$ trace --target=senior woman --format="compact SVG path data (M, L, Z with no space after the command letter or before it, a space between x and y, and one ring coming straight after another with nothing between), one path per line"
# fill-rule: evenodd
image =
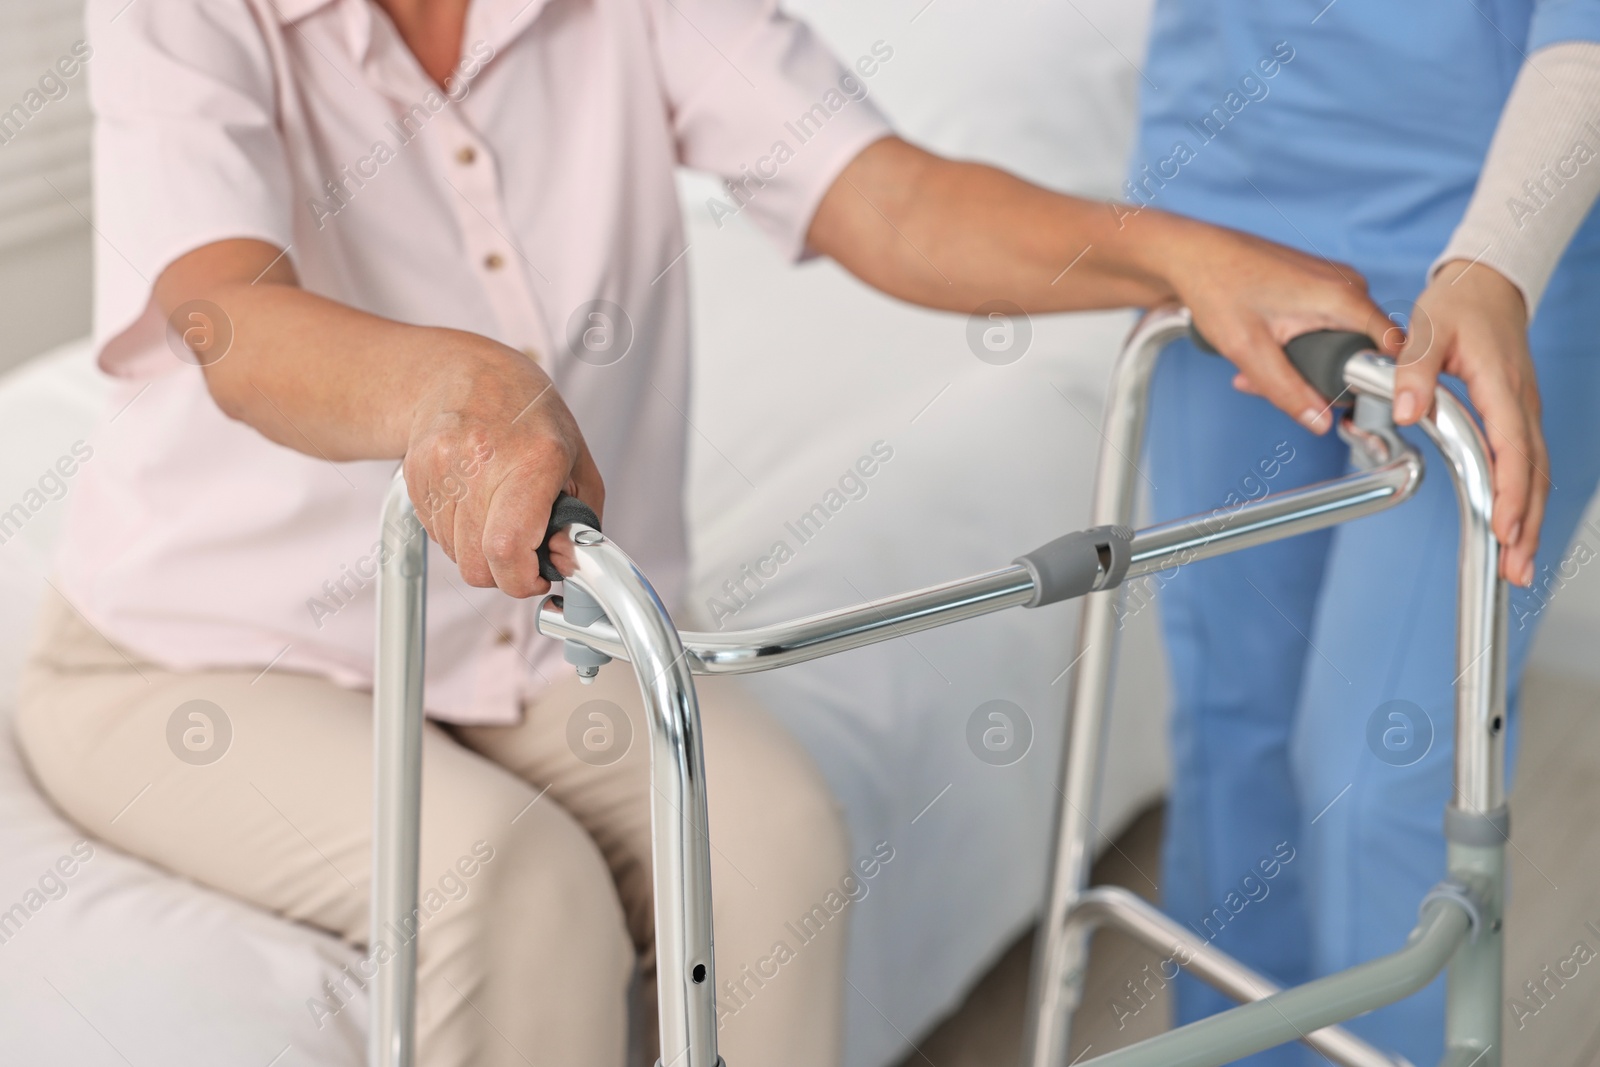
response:
M689 425L686 266L672 169L681 163L725 176L732 199L790 255L827 254L876 287L907 300L963 312L996 298L1039 312L1183 300L1258 388L1319 432L1330 423L1320 399L1290 370L1277 344L1311 327L1365 328L1378 314L1352 273L1253 239L1151 211L1123 219L1107 206L1053 194L987 167L945 161L897 140L862 91L866 63L842 68L802 26L754 0L90 0L96 113L97 343L101 367L125 383L98 430L59 561L61 601L43 615L18 717L19 740L44 790L89 833L196 881L368 947L357 971L307 1004L320 1026L382 964L393 932L366 929L375 515L398 461L441 560L431 570L419 943L419 1053L424 1066L621 1063L633 975L651 981L650 849L645 745L588 746L587 733L645 729L629 675L613 668L585 691L534 630L535 552L554 496L565 487L598 509L672 603L685 565L681 470ZM820 1067L839 1058L843 921L800 943L788 927L881 855L847 842L832 798L798 745L731 683L708 680L703 691L724 1047L729 1063Z

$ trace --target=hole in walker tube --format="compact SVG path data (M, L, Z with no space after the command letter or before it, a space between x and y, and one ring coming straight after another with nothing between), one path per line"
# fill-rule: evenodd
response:
M696 964L692 969L691 976L694 983L700 984L705 981L707 974L707 969L704 964Z

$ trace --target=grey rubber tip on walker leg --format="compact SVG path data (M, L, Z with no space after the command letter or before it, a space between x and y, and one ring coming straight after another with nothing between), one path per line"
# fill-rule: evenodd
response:
M1112 588L1121 582L1131 561L1132 530L1121 526L1104 526L1087 530L1068 533L1013 561L1026 567L1034 581L1035 592L1027 607L1038 607L1081 596L1096 590Z

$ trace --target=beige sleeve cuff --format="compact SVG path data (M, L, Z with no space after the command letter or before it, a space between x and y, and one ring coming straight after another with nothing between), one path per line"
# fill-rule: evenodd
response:
M1538 50L1524 63L1503 111L1469 207L1445 249L1429 270L1430 277L1447 261L1461 258L1493 267L1521 289L1531 317L1562 253L1600 194L1600 43L1567 41Z

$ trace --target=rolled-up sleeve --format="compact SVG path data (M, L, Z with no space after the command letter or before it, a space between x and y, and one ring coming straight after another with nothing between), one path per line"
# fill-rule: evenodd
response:
M1600 41L1600 0L1536 0L1529 30L1526 52L1530 54L1549 45L1569 41Z
M845 166L865 147L893 131L870 98L873 79L893 54L892 47L881 41L846 67L803 24L779 12L776 0L650 0L657 52L681 164L711 173L725 180L728 213L746 213L793 259L805 254L805 236L821 198Z
M102 369L121 377L146 377L182 366L162 341L166 326L151 297L155 280L173 261L198 247L228 238L256 238L287 249L292 241L290 182L283 143L275 118L275 76L264 25L248 0L196 0L192 2L91 0L87 19L93 51L89 85L95 117L94 150L95 219L97 228L95 339Z

